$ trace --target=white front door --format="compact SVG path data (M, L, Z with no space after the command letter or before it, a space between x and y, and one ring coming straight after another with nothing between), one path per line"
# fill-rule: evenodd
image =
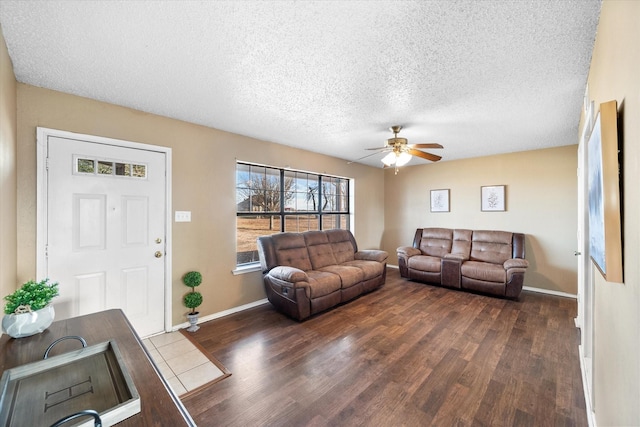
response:
M45 255L47 276L59 283L60 296L55 299L56 320L121 307L140 336L145 336L165 331L165 255L166 233L166 170L165 153L125 147L70 137L48 135L46 139L47 165L46 190L46 234Z

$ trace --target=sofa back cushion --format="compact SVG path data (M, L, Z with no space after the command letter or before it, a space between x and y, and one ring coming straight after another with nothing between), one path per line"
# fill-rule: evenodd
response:
M332 229L326 231L327 236L331 245L333 253L337 263L340 264L354 260L354 255L357 250L357 246L355 239L350 231L342 229Z
M454 229L453 232L453 239L451 253L454 254L462 254L469 257L471 249L472 234L472 230L462 229Z
M302 234L294 233L279 233L269 236L272 242L276 260L276 265L294 267L304 271L308 271L312 269L312 265L310 259L305 240Z
M424 228L422 231L422 236L420 240L418 249L420 249L423 254L438 257L442 257L451 252L453 237L453 230L444 228Z
M302 234L306 243L312 267L315 270L331 265L336 265L337 262L327 235L325 231L309 231Z
M470 259L473 261L481 261L496 264L502 264L508 259L512 257L512 233L503 231L492 231L478 230L472 232L472 239Z

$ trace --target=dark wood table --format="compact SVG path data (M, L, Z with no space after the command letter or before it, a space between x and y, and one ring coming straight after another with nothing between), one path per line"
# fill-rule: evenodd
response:
M121 310L115 309L97 313L54 322L49 328L42 333L29 337L14 339L5 334L0 339L0 367L2 371L31 362L42 360L47 347L57 339L66 336L82 336L89 346L115 339L123 359L140 397L141 412L120 422L117 426L196 426L191 417L180 401L170 388L151 359L140 339ZM63 340L49 352L49 357L81 348L81 343L76 340Z

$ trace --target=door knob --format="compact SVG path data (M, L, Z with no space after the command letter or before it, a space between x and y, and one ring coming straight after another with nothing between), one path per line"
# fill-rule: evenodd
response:
M154 255L155 255L156 258L161 258L162 256L162 252L160 251L156 251Z

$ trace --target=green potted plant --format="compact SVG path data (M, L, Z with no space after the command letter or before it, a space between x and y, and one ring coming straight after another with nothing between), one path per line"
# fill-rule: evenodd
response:
M2 331L15 338L19 338L34 335L42 332L52 324L55 314L51 300L58 295L58 282L50 283L48 278L37 282L31 280L25 283L13 293L4 297L6 302L4 310L5 314L2 321Z
M202 304L203 298L201 293L194 289L202 283L202 274L196 271L190 271L183 276L183 283L187 286L191 288L190 292L184 295L183 300L184 305L192 310L187 315L190 325L187 331L194 332L198 330L199 326L197 325L199 312L195 310L198 306Z

